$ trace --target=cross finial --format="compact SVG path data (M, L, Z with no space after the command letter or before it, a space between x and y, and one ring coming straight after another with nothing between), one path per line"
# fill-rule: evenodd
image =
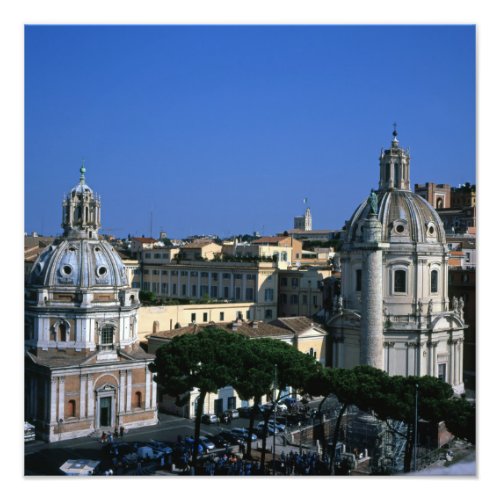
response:
M82 164L80 168L80 182L83 184L85 180L85 174L86 170L84 164L84 159L82 159Z
M397 135L398 135L397 130L397 124L395 121L393 124L394 130L392 135L393 135L395 139Z

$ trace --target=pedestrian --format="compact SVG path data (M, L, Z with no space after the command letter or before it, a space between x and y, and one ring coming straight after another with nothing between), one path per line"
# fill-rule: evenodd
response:
M120 437L123 438L124 432L125 428L124 430L123 424L121 427L120 425L120 431L119 429Z
M114 433L114 438L118 438L119 434L118 428L116 427L115 426Z

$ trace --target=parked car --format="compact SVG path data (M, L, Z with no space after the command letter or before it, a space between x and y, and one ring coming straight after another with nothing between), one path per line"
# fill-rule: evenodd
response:
M191 450L193 449L194 445L194 437L192 436L185 438L185 443L187 447ZM198 454L202 455L205 451L205 450L202 444L200 442L198 445Z
M201 422L205 424L215 424L219 423L219 418L214 414L203 414L201 418Z
M276 424L273 419L270 419L268 422L268 427L271 428L271 427L276 428L278 432L281 432L285 430L285 425L281 423L280 424L277 420ZM258 424L258 426L264 426L265 421L260 421Z
M173 450L171 446L170 446L166 443L161 441L151 440L150 439L149 446L150 446L154 449L162 452L166 455L173 453Z
M241 444L245 442L245 440L242 436L238 436L229 431L223 431L218 434L218 436L219 436L226 440L232 445L237 445Z
M203 447L205 451L206 452L211 451L215 449L215 444L205 436L200 436L199 439L200 443Z
M250 406L246 407L240 407L238 410L239 416L245 418L250 418L251 414L253 408Z
M264 437L267 437L267 435L271 435L275 434L279 432L274 426L270 425L267 426L267 432L266 436L264 436L264 430L265 428L264 423L261 423L257 425L256 430L257 435L259 438Z
M210 439L215 445L218 448L227 448L225 447L232 445L229 441L219 434L218 435L212 436Z
M245 440L248 438L249 432L247 429L241 428L233 428L232 427L231 432L237 436L241 437ZM256 435L252 433L251 436L251 441L255 441L257 440L257 436Z
M227 412L231 417L232 419L236 419L240 417L240 415L239 410L235 409L229 409L231 410L227 410Z

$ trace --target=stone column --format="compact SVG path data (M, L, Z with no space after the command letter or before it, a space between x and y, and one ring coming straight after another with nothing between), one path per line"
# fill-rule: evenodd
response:
M120 414L125 412L125 376L126 372L122 370L119 373L120 380L119 384L119 410Z
M376 215L372 212L364 222L363 242L355 246L363 251L362 284L362 303L360 349L360 364L372 366L379 369L384 370L383 341L383 291L382 282L383 260L383 249L388 248L388 244L381 243L381 225Z
M88 375L87 376L87 416L89 417L93 417L94 415L94 395L93 382L92 375L90 374Z
M155 408L156 408L157 398L157 385L155 381L154 382L153 377L151 377L152 395L151 400L152 398L152 407Z
M126 402L126 411L129 412L131 411L132 393L132 372L131 370L127 370L127 382L126 393L127 397Z
M86 391L85 392L86 386L86 376L81 374L80 379L80 419L84 418L87 416L85 411L86 409L86 403L85 399Z
M64 419L64 407L65 385L65 378L63 377L58 377L59 384L58 393L58 420L61 419L65 420Z

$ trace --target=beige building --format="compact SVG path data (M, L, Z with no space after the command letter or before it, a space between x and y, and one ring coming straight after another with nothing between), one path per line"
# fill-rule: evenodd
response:
M309 319L304 317L295 317L293 318L280 318L268 323L255 321L245 322L240 320L227 323L212 323L212 326L232 332L239 333L250 338L275 338L294 346L300 351L313 357L325 366L327 353L327 332ZM203 412L219 414L225 410L248 406L253 402L241 400L233 387L228 386L220 389L217 393L206 395ZM148 336L148 353L154 353L163 345L179 335L189 335L197 332L203 327L198 325L190 325L190 326L170 331L161 331ZM174 399L167 395L162 398L158 405L165 411L189 418L194 418L197 398L200 392L196 389L191 392L187 404L181 407L175 405Z
M312 316L321 310L323 306L323 282L333 274L330 266L317 266L319 267L298 268L279 271L279 290L278 317L289 316Z
M142 265L142 273L140 281L136 275L134 282L140 282L140 289L154 292L158 297L196 303L201 301L205 302L232 303L255 303L250 311L250 320L262 320L269 321L277 317L277 265L273 262L234 262L212 261L194 261L182 260L163 264L144 258Z
M199 260L212 260L222 253L222 245L215 243L211 240L196 240L182 246L180 249L180 258L183 260L190 260L194 261Z

